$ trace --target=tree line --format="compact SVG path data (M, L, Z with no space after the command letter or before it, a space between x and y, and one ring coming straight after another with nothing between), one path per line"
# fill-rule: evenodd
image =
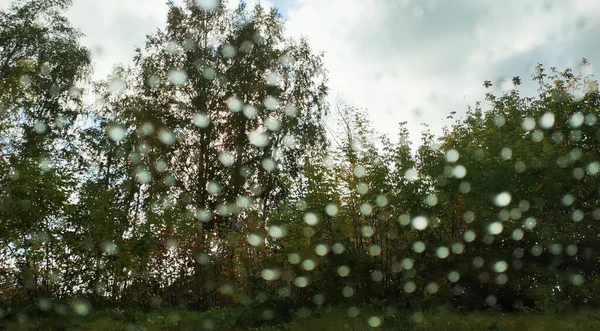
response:
M486 105L477 103L436 138L425 126L419 148L411 147L406 123L400 123L395 141L372 129L367 111L344 104L328 105L327 76L320 56L303 40L291 40L284 35L284 22L275 9L204 7L190 0L179 6L169 3L166 26L147 37L144 47L136 49L132 66L117 66L103 81L91 81L91 53L79 43L82 35L63 17L70 0L18 1L0 15L0 308L29 306L58 311L69 306L80 314L104 307L152 307L169 306L203 310L226 306L255 305L265 319L302 307L379 303L407 309L558 309L599 304L599 196L600 147L598 84L590 74L536 66L537 96L530 97L519 94L520 77L512 78L513 87L497 96L487 81ZM330 133L322 117L333 112L340 122ZM83 101L88 94L95 98L93 103Z

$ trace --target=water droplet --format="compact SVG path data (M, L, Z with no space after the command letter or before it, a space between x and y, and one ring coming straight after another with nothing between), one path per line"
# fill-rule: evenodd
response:
M360 212L364 215L366 216L371 215L372 211L373 210L371 205L368 203L363 203L360 208Z
M338 207L333 203L329 203L328 205L327 203L325 210L326 214L332 217L337 215L338 211Z
M350 271L350 269L346 266L340 266L337 270L338 275L342 277L347 277L349 275Z
M361 178L365 176L366 175L366 171L365 167L361 165L357 165L356 167L355 165L353 172L356 177Z
M412 247L413 251L417 253L421 253L425 251L425 245L422 241L418 241L414 243L413 243Z
M264 101L264 106L269 110L274 110L279 106L279 102L278 101L275 97L271 96L267 96Z
M311 259L307 259L302 262L302 268L307 271L312 271L316 267L315 262Z
M323 244L318 244L315 248L315 253L319 256L324 256L328 254L329 253L329 249L327 245Z
M108 132L109 138L114 141L117 142L121 141L125 136L125 130L122 126L118 125L114 125L110 127L109 126Z
M309 213L305 213L303 217L304 222L309 225L312 226L316 225L318 221L318 216L315 214L311 212L307 212Z
M499 207L504 207L510 204L512 198L509 192L502 192L494 197L494 204Z
M166 145L170 145L174 144L176 139L174 134L171 132L165 129L160 129L158 133L158 138L162 143Z
M464 233L463 237L466 243L467 242L471 242L475 240L476 236L475 232L471 231L473 230L469 230Z
M270 141L269 136L266 132L254 131L253 131L248 134L248 138L251 143L252 144L258 147L263 148L269 145Z
M121 92L125 89L125 82L122 78L118 77L115 77L109 81L109 86L108 86L110 93L117 94Z
M234 46L231 45L227 45L223 47L222 52L222 53L225 58L232 58L236 56L237 52Z
M555 123L555 117L553 113L551 112L545 112L547 113L543 114L539 121L540 127L544 128L545 129L549 129L553 127Z
M413 168L409 168L409 169L405 171L404 175L405 179L409 182L415 182L418 178L417 171Z
M300 258L299 254L295 253L291 253L289 254L288 255L288 261L292 264L298 264L300 262Z
M369 326L373 327L374 328L381 326L381 318L376 316L373 316L369 318L368 321Z
M256 234L250 234L247 236L247 240L249 244L256 247L261 245L264 244L264 239L260 236Z
M195 0L196 4L201 10L208 11L212 11L216 10L219 6L219 4L220 0Z
M231 97L227 102L227 106L230 111L234 112L238 112L242 110L243 104L242 100L236 97Z
M232 166L235 160L234 157L231 153L227 152L221 152L218 157L219 161L225 166L227 167Z
M332 247L332 251L336 254L342 254L345 250L345 248L343 244L339 243L335 243Z
M202 74L205 79L210 80L214 79L216 76L216 71L212 68L205 68Z
M456 271L452 271L448 274L447 279L452 283L454 283L460 280L460 274Z
M448 248L444 246L440 246L436 251L436 256L441 259L443 259L449 256L449 252L450 253Z
M452 163L457 162L460 156L459 152L458 151L454 149L451 149L446 152L446 158L447 162Z
M569 125L573 128L577 128L581 126L583 124L584 120L584 116L582 113L578 112L570 116L568 121Z
M506 271L508 269L508 265L507 262L503 261L497 261L493 266L493 270L498 273L502 273Z
M182 69L173 69L168 72L168 78L170 82L174 85L182 85L187 79L187 73Z
M371 245L369 248L369 254L372 256L378 256L380 255L382 251L381 246L377 245Z
M201 128L206 128L210 124L210 120L206 114L202 113L198 113L194 114L192 121L192 123Z
M284 111L287 117L296 117L298 112L297 108L292 104L288 104L284 107Z
M417 229L418 230L423 230L426 228L427 228L429 222L427 218L423 216L418 216L414 218L413 218L411 223L412 223L413 228Z
M458 165L453 168L453 176L456 178L461 179L465 177L467 173L467 172L466 168L462 165Z
M297 287L302 288L306 287L308 284L308 278L306 277L300 276L302 277L297 277L294 281L294 283Z
M488 233L492 235L497 235L503 232L503 226L501 222L492 222L488 227Z
M534 129L536 125L535 120L535 119L531 117L526 117L528 118L524 119L521 126L524 131L530 131Z

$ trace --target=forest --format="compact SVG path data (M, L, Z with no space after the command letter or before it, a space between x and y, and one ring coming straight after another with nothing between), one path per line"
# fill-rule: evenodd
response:
M304 39L292 40L284 34L285 22L276 10L242 5L237 9L205 8L190 0L183 6L169 5L166 25L147 37L144 47L137 48L131 66L117 65L106 79L93 82L91 52L81 45L82 34L63 16L71 0L19 1L0 13L0 321L39 316L80 316L111 309L150 311L166 308L203 312L226 308L234 327L248 327L282 323L326 307L347 307L350 315L361 307L379 307L386 317L396 312L561 312L600 307L600 130L600 96L598 83L588 71L538 67L531 78L538 88L535 96L520 95L521 77L513 77L511 88L493 94L491 81L482 82L489 92L461 116L448 112L452 123L436 138L425 124L418 147L409 141L408 122L398 123L397 137L382 136L372 127L368 111L345 103L331 104L323 58ZM339 122L333 127L324 124L324 116L334 116ZM591 65L583 58L581 68Z

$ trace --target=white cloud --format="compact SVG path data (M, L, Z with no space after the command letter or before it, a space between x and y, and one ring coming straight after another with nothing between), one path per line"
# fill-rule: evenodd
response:
M418 143L422 122L427 122L438 134L446 116L452 109L462 113L469 104L484 97L483 81L521 75L526 82L534 65L539 62L546 66L569 67L575 68L580 57L587 57L596 66L600 61L600 45L595 36L600 34L600 1L577 0L569 1L556 0L536 1L507 0L503 1L452 0L248 0L250 7L259 2L265 6L285 6L288 33L293 36L306 35L315 50L326 51L325 64L328 71L333 98L340 95L356 106L368 108L375 126L380 131L394 135L399 121L408 121L411 126L411 140ZM81 42L93 51L96 79L105 77L116 63L130 64L135 46L143 46L146 35L165 25L167 5L165 0L76 0L68 12L68 19L87 36ZM230 0L228 7L236 7L241 0ZM7 7L9 0L0 0L0 6Z
M496 1L462 0L435 1L385 0L299 0L296 8L289 12L288 31L293 36L305 35L315 49L325 51L325 65L328 70L332 91L357 106L368 108L376 129L395 136L398 122L407 120L411 126L411 140L418 143L421 128L417 124L424 122L430 124L435 133L440 133L444 118L453 110L464 113L467 105L484 98L485 92L482 86L484 80L497 80L501 75L514 76L519 75L528 80L530 71L538 61L548 66L576 65L564 60L569 56L576 61L583 57L592 58L598 52L592 52L589 47L583 47L583 54L571 54L567 45L577 39L579 34L599 28L596 23L600 17L600 3L586 0L570 1L524 1L518 0ZM527 60L527 66L515 67L509 65L513 59ZM581 27L581 22L587 22L587 27ZM543 54L551 49L555 54Z

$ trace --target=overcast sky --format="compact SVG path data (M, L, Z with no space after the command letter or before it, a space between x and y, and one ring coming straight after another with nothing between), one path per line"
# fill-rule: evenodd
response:
M332 98L339 97L352 104L368 110L375 127L380 132L395 135L399 121L409 121L412 141L418 142L422 123L427 122L435 133L440 133L444 118L452 111L464 113L466 106L484 98L483 81L490 80L495 83L504 78L520 76L528 83L534 66L541 62L545 67L572 68L577 72L580 59L586 56L596 67L600 64L600 1L588 0L386 0L260 0L262 4L279 8L287 22L287 32L294 36L305 35L315 50L325 52L325 64L329 74ZM86 35L83 43L93 51L96 78L104 77L116 62L129 63L135 46L141 46L146 35L163 26L166 18L166 0L74 0L67 17ZM522 87L527 94L534 90L530 83ZM1 7L6 7L10 0L0 0ZM230 5L235 7L240 0L230 0Z

